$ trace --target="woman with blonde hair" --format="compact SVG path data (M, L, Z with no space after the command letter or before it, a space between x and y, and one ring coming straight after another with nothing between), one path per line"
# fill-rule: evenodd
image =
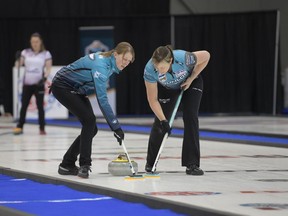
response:
M65 154L61 163L58 168L58 173L62 175L77 175L83 178L88 178L92 160L91 159L92 139L97 133L96 119L90 102L87 96L96 93L96 97L100 108L106 120L112 131L114 131L114 135L119 143L124 139L124 134L119 123L108 102L106 86L109 77L114 73L118 74L131 63L135 60L135 55L133 47L128 42L120 42L115 48L109 51L93 53L87 55L64 67L58 71L52 81L51 90L56 99L66 107L71 113L77 117L82 125L82 129L80 134L74 141ZM80 153L79 161L80 169L75 164Z

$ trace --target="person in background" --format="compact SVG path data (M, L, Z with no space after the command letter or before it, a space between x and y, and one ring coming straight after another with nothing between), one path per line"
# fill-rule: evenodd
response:
M144 73L144 77L148 101L151 108L155 115L154 123L151 130L148 146L147 156L147 160L145 168L146 172L151 172L155 161L164 136L167 132L169 136L171 132L169 121L181 90L184 90L181 102L183 110L184 134L182 152L182 166L186 166L186 174L191 175L203 175L204 173L200 166L200 154L199 133L198 112L201 100L203 88L203 82L200 73L206 66L210 58L210 54L206 50L191 52L180 50L173 50L170 45L158 47L154 52L151 58L146 65Z
M2 120L5 119L5 121L7 120L8 122L12 121L12 115L10 111L9 110L10 106L8 105L10 104L9 101L8 97L10 96L8 92L6 91L4 91L8 88L6 87L7 85L10 86L9 83L6 84L3 77L0 77L0 117L2 117L1 121Z
M124 133L115 115L112 110L107 97L107 82L112 74L118 74L131 63L135 60L135 55L133 47L128 42L120 42L115 48L109 51L93 53L87 55L64 67L57 72L52 81L51 90L56 99L66 107L72 114L76 116L82 125L81 133L74 141L63 157L63 159L58 168L58 173L61 175L77 175L82 178L88 178L92 160L91 159L92 139L97 133L98 129L96 124L96 120L88 95L95 94L101 111L111 129L120 145L124 139ZM78 155L80 155L79 160L80 168L75 165Z
M19 67L24 65L24 69L23 88L21 101L22 105L20 111L20 115L19 120L16 127L13 131L15 135L22 134L23 132L23 127L25 122L27 109L32 95L35 95L38 112L38 119L40 128L40 135L46 135L45 126L45 115L43 101L44 103L45 83L47 78L51 71L52 63L52 57L50 52L46 49L42 38L39 33L33 33L30 38L30 43L31 47L23 50L21 53L20 59L16 61L16 66Z

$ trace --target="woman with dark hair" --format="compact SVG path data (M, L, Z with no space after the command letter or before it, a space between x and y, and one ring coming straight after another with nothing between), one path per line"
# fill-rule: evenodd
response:
M20 112L20 117L17 125L13 132L16 135L23 133L23 128L25 121L27 109L32 95L35 95L38 112L39 120L40 131L40 135L45 135L45 115L43 103L44 99L45 87L45 82L47 78L51 71L52 61L52 57L49 51L45 49L45 46L42 38L39 33L33 33L30 38L30 42L31 48L25 49L21 52L21 55L19 61L16 61L16 66L19 67L23 65L25 66L25 69L23 81L23 86L22 97L21 102L22 104Z
M144 77L148 101L151 108L155 115L154 123L151 130L148 146L147 161L145 168L146 172L151 172L164 136L167 132L170 136L171 130L169 120L171 116L178 97L182 88L184 91L181 102L183 110L184 134L182 152L182 166L186 166L186 174L191 175L203 175L204 173L200 167L200 156L199 133L198 112L201 100L203 87L203 82L200 73L206 66L210 58L210 53L204 50L193 52L189 52L182 50L172 50L171 46L159 46L154 52L151 58L146 65L144 73Z
M121 42L112 50L104 52L91 53L64 67L57 72L52 82L51 90L56 99L61 103L74 115L78 118L82 125L82 129L80 134L74 141L63 157L62 163L59 166L58 173L62 175L77 175L83 178L88 178L91 164L91 157L92 139L97 133L96 119L90 102L87 96L96 93L96 97L100 108L106 120L120 145L124 138L124 134L118 121L112 110L108 101L106 89L109 77L113 74L118 74L131 63L135 60L135 55L133 47L128 42ZM75 163L79 154L80 154L79 162L80 168L75 165Z

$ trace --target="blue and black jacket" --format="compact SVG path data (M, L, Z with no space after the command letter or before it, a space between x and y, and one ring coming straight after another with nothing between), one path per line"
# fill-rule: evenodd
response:
M167 89L179 89L181 88L181 84L190 76L197 62L197 58L194 53L185 51L183 50L174 50L173 53L174 58L171 66L171 70L167 73L162 74L157 71L153 64L152 59L149 60L145 67L144 72L144 80L150 83L155 83L157 82Z
M89 54L62 68L57 72L53 79L53 85L58 87L67 89L74 93L82 95L90 95L96 93L96 97L98 101L99 106L107 122L112 130L120 129L120 125L108 102L107 93L107 83L110 76L114 73L119 74L121 71L117 68L115 58L113 55L106 57L99 52Z

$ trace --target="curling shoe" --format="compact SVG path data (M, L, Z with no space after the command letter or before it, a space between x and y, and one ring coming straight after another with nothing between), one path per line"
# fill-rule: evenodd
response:
M40 129L39 134L42 135L46 135L47 134L45 130L44 129Z
M63 166L61 163L58 168L58 173L61 175L78 175L78 173L79 167L75 166Z
M19 127L17 127L13 129L13 133L14 135L18 135L23 134L23 129Z
M152 166L147 163L146 163L145 167L145 171L149 173L153 172L152 171L153 166ZM155 170L156 172L156 169Z
M84 166L80 166L78 173L78 177L84 178L88 178L89 176L89 171L92 172L90 166L88 165L82 165Z
M189 175L197 175L201 176L199 175L204 175L204 174L203 170L198 167L198 166L194 164L192 165L187 166L186 170L186 174Z

